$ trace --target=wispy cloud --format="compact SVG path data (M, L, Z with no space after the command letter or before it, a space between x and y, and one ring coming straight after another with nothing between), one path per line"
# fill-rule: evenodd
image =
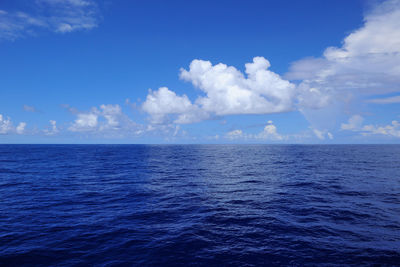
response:
M100 18L99 8L95 1L91 0L35 0L30 3L29 8L22 10L0 10L0 40L12 40L29 35L36 35L39 31L44 30L60 33L64 33L82 30L89 30L97 26Z
M34 106L24 105L23 106L24 111L31 112L38 112L38 111Z
M392 97L382 98L380 98L370 99L366 101L370 103L381 104L387 104L400 103L400 96L394 96Z
M400 138L400 124L398 121L394 120L388 125L375 125L371 124L365 125L363 124L364 120L363 116L357 115L353 115L353 116L349 118L348 122L341 125L341 129L343 130L347 130L362 133L360 134L365 136L370 135L381 135Z

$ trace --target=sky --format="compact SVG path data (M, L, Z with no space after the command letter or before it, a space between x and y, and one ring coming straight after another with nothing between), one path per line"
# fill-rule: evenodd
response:
M138 144L203 143L354 144L400 143L400 0L246 0L192 1L54 0L0 0L0 143L105 143Z

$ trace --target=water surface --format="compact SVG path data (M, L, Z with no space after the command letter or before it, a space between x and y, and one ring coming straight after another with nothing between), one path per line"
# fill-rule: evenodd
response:
M121 265L155 266L176 265L221 265L238 266L271 265L395 265L400 263L400 146L391 145L194 145L0 145L0 265L44 265L59 266L82 265L116 266Z

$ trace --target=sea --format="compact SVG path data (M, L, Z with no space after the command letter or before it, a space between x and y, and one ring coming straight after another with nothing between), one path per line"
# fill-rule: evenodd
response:
M400 266L400 145L0 145L0 266Z

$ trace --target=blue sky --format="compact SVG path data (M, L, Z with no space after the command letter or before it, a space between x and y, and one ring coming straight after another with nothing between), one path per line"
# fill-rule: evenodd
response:
M211 1L34 0L0 1L0 143L400 143L400 1L327 0Z

